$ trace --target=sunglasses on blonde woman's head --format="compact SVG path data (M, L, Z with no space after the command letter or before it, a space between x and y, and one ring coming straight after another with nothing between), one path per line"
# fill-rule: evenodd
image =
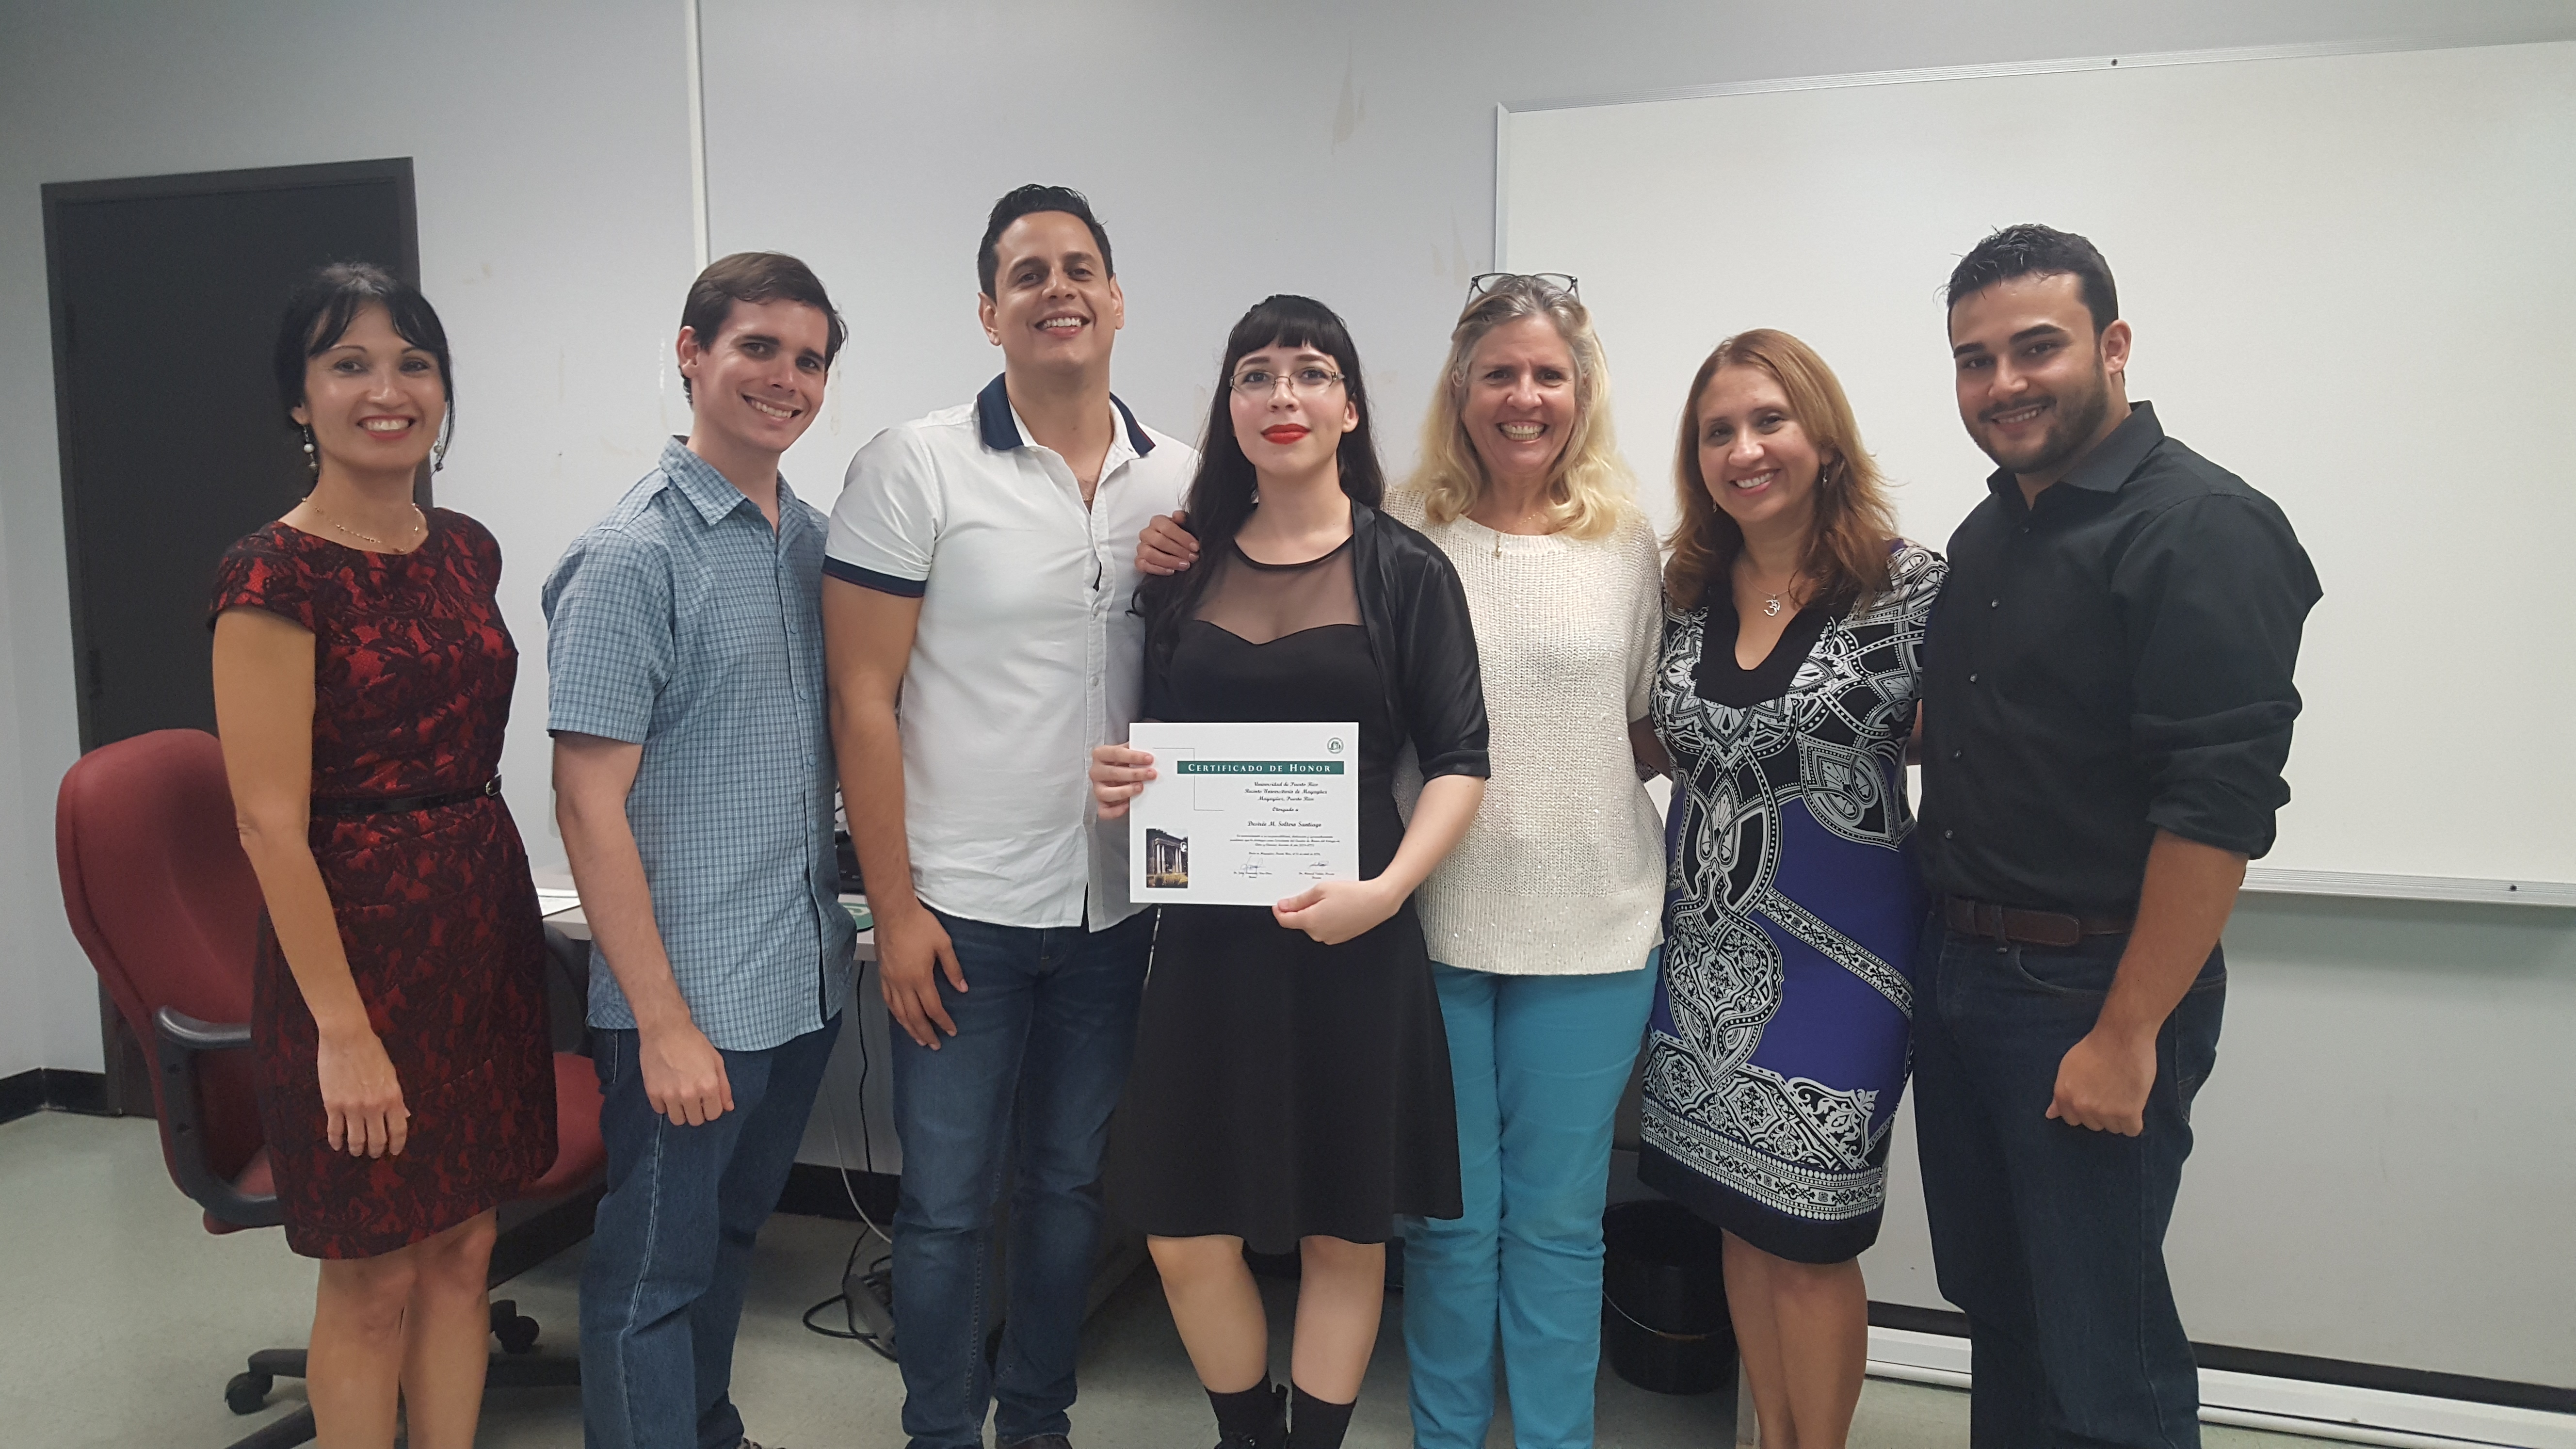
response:
M1473 300L1512 282L1528 281L1548 290L1579 299L1578 281L1573 275L1558 273L1540 273L1526 274L1495 272L1477 275L1469 280L1469 298Z

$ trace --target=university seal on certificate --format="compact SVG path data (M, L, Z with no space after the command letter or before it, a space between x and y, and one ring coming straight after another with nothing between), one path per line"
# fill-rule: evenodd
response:
M1138 902L1269 906L1325 879L1358 879L1358 726L1346 723L1138 723L1131 732L1130 747L1152 754L1157 776L1132 799L1129 811L1130 898Z

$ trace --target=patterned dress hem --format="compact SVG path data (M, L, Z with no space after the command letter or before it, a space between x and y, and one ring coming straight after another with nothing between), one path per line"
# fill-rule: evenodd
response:
M1640 1149L1638 1175L1640 1183L1685 1205L1698 1217L1775 1257L1807 1264L1835 1264L1856 1258L1876 1242L1884 1215L1881 1207L1856 1216L1829 1220L1799 1219L1761 1206L1703 1176L1649 1144Z

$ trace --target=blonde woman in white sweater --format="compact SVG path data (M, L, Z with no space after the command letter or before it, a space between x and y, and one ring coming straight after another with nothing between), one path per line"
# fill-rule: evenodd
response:
M1415 895L1434 965L1456 1086L1464 1217L1416 1223L1406 1237L1404 1317L1418 1449L1481 1449L1495 1408L1494 1355L1499 1340L1518 1449L1583 1449L1592 1444L1601 1293L1602 1222L1614 1113L1637 1056L1653 994L1664 876L1660 820L1636 773L1636 749L1661 758L1646 720L1662 625L1659 547L1612 441L1602 352L1570 277L1500 275L1480 278L1455 329L1412 480L1386 497L1387 512L1427 534L1451 559L1468 595L1484 679L1493 774L1471 832ZM1156 573L1187 566L1196 544L1177 524L1157 519L1140 546L1140 565Z

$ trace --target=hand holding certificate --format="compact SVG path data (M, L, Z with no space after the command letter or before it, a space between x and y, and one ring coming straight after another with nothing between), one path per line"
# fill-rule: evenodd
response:
M1130 835L1130 897L1140 902L1275 906L1328 881L1356 882L1359 875L1357 726L1347 723L1138 724L1130 747L1152 755L1152 776L1126 801Z

